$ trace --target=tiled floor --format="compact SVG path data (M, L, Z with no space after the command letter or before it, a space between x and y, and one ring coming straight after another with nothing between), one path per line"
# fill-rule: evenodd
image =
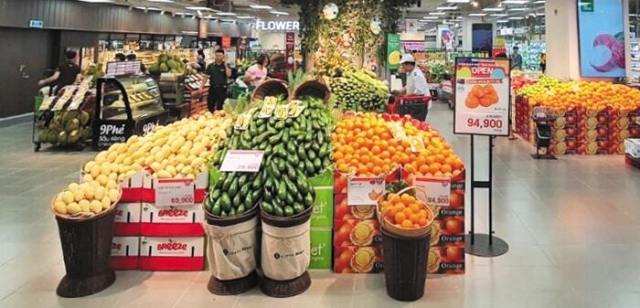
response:
M62 153L48 152L34 153L30 142L31 126L27 124L0 128L0 272L0 308L97 307L183 307L187 308L206 307L430 307L553 308L623 307L636 308L640 306L640 171L627 168L620 156L576 157L562 157L557 161L534 161L528 155L533 149L522 141L498 140L495 149L495 173L494 216L496 233L510 244L510 252L500 258L486 259L467 256L467 272L465 276L429 277L425 297L414 303L399 303L387 298L382 275L335 275L329 272L314 272L312 288L302 296L286 299L271 299L261 294L257 289L238 297L215 297L206 290L207 272L175 273L119 272L116 283L104 292L82 299L62 299L55 296L55 288L64 271L60 246L55 222L47 206L52 195L77 177L75 171L81 162L92 156L91 152ZM468 138L452 135L452 113L438 104L428 118L452 143L468 162ZM477 207L478 227L485 228L486 208Z

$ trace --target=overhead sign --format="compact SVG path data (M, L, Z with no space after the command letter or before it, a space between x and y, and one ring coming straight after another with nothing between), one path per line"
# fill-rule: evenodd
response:
M625 42L626 38L624 34L625 21L623 0L581 0L576 2L578 3L578 24L579 36L580 68L582 77L607 77L611 78L624 77L626 74L625 70L626 62Z
M298 21L276 21L256 20L256 30L271 31L299 31L300 27Z
M454 133L461 134L499 136L509 136L510 96L510 59L464 58L456 58L455 110L454 115Z
M43 28L44 24L45 23L41 20L30 20L29 25L30 28Z

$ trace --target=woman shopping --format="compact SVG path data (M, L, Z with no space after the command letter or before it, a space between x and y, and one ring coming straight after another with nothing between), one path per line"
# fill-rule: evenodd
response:
M247 70L243 79L250 87L254 88L267 79L268 72L268 67L270 63L270 60L268 56L262 53L257 59L257 63L253 65Z

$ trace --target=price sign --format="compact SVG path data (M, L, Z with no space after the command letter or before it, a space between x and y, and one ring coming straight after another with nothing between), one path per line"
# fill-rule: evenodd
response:
M414 153L419 153L425 151L426 149L424 142L421 136L412 136L408 138L411 147L411 151Z
M441 206L449 206L450 204L451 180L443 178L419 177L414 178L414 185L423 189L426 193L426 201L423 194L419 193L417 195L420 199L430 205Z
M195 185L193 179L154 179L155 197L155 203L156 207L186 206L193 205L195 201L194 196Z
M287 105L278 105L275 110L275 118L279 120L283 120L288 118L289 114L289 106Z
M385 185L384 177L350 177L348 180L348 198L347 203L349 206L372 205L376 205L376 202L380 196L384 193Z
M455 105L454 126L454 133L459 134L485 135L492 136L509 136L510 92L510 63L508 59L456 58L456 65Z
M220 171L225 172L252 172L254 173L259 171L264 154L264 151L255 151L235 150L231 150L227 152L221 166Z

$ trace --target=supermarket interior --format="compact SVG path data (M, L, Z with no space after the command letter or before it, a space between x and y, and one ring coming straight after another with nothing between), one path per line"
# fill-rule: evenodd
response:
M640 0L46 0L0 0L0 85L0 221L0 308L150 307L258 307L637 308L640 297L640 125Z

